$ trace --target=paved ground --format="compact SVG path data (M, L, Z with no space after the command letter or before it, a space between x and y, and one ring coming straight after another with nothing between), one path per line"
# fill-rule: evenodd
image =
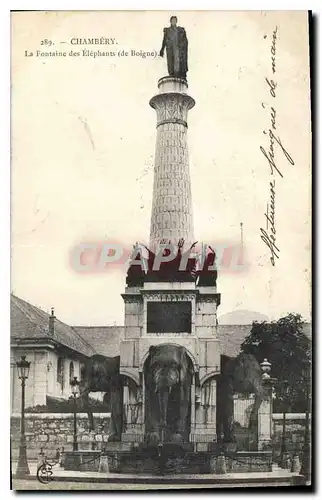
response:
M52 467L53 479L46 484L42 484L36 479L37 465L36 461L29 463L30 473L30 479L13 479L13 490L93 490L137 490L199 488L255 487L263 485L268 486L289 486L295 474L281 469L268 473L230 473L223 475L214 474L198 475L162 476L160 477L144 475L70 471L66 471L57 465ZM12 469L15 474L16 463L13 463Z
M60 482L51 482L50 486L40 484L38 481L32 480L13 480L13 489L20 491L51 490L49 491L58 490L84 490L82 491L91 490L125 490L129 491L138 490L157 490L190 489L198 489L202 488L213 489L231 487L229 488L248 487L258 487L262 484L250 484L248 485L235 483L231 485L219 485L221 484L213 485L209 484L203 485L198 484L166 485L154 485L130 483L126 484L104 483L96 483L93 486L93 482L72 482L68 481ZM277 487L285 486L290 488L289 484L285 484L281 483L265 483L264 487L272 486Z

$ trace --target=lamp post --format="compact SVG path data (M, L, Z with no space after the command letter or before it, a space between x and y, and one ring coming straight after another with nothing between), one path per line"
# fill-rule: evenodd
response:
M288 401L287 401L289 390L288 382L287 380L283 380L279 383L282 393L283 416L282 423L282 438L280 456L280 465L283 469L285 465L286 453L286 414L288 407Z
M304 478L306 484L310 479L310 431L309 427L310 425L309 421L310 415L310 381L311 367L311 363L308 359L305 364L304 375L305 379L306 391L306 409L305 428L305 432L303 450L303 455L301 468L300 473Z
M19 455L18 464L16 472L16 477L21 478L28 476L30 473L27 460L26 446L25 431L25 383L28 378L29 374L30 365L31 363L26 360L26 356L21 356L20 360L16 362L18 372L18 376L21 381L21 386L22 390L21 395L21 429L20 438Z
M78 377L73 377L73 378L70 382L70 384L72 388L72 393L74 400L74 422L73 443L73 451L77 451L78 449L77 436L77 421L76 423L77 406L76 399L78 394L79 382L77 378Z

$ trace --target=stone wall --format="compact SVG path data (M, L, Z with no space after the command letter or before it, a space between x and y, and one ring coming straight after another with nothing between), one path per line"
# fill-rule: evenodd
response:
M58 448L64 447L65 451L72 450L73 438L73 413L68 413L64 414L60 413L41 413L27 414L25 424L27 451L27 458L32 459L37 458L41 447L43 447L44 453L48 453L48 456L53 457ZM106 442L108 437L110 417L110 413L94 413L95 431L89 432L88 423L88 417L86 413L79 413L77 416L77 440L79 444L79 449L101 449L102 443ZM11 436L12 458L15 459L18 455L20 432L20 415L13 415L11 418Z

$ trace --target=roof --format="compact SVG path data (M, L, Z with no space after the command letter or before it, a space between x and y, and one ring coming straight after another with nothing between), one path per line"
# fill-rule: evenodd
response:
M49 338L59 343L83 354L87 356L98 354L110 357L120 355L120 340L124 338L124 326L69 326L55 318L55 332L54 336L49 335L49 314L21 299L12 295L11 298L11 338L16 340L29 339L40 339ZM219 324L217 328L217 334L220 341L220 347L221 353L232 357L237 356L240 351L240 347L244 340L250 333L252 326L251 324ZM303 329L307 336L311 339L311 324L304 322Z
M221 325L251 325L255 321L260 322L265 321L269 321L269 317L265 315L256 311L247 310L243 309L237 309L239 310L232 311L218 316L218 323Z
M105 356L112 357L120 355L120 341L124 336L124 326L74 326L73 328L79 333L86 342L90 343L97 353Z
M98 354L113 357L120 354L120 341L124 335L124 326L74 326L73 328L89 343L90 343ZM221 352L229 356L236 356L239 352L241 344L250 332L251 328L251 325L218 325L218 336L220 340L221 348Z
M98 354L113 357L120 354L120 341L124 336L124 326L74 326L73 328L89 343L90 343ZM217 330L217 334L220 341L220 345L221 353L232 357L237 356L240 351L241 344L250 333L252 326L251 324L243 325L237 324L239 325L218 325ZM304 331L309 338L311 338L311 325L306 323L303 326Z
M251 333L252 324L243 325L237 324L239 325L217 325L217 334L220 341L221 354L233 357L238 355L240 351L240 347L244 340ZM303 323L303 330L307 337L311 339L312 334L311 329L311 324L307 323Z
M49 314L37 307L11 294L11 341L19 342L29 340L36 340L51 339L55 344L60 344L86 356L90 356L95 354L93 347L70 326L55 318L55 323L54 334L49 334Z
M251 330L252 325L248 324L249 325L217 325L217 335L220 342L220 349L222 354L233 357L238 355L240 351L240 347L245 339L249 334Z

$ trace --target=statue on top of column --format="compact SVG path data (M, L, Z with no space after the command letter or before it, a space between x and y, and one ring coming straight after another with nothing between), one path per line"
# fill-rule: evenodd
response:
M177 26L177 17L173 15L170 19L170 27L164 28L164 36L160 53L162 58L166 47L168 72L170 76L180 77L181 78L186 79L186 74L188 70L188 41L184 27Z

